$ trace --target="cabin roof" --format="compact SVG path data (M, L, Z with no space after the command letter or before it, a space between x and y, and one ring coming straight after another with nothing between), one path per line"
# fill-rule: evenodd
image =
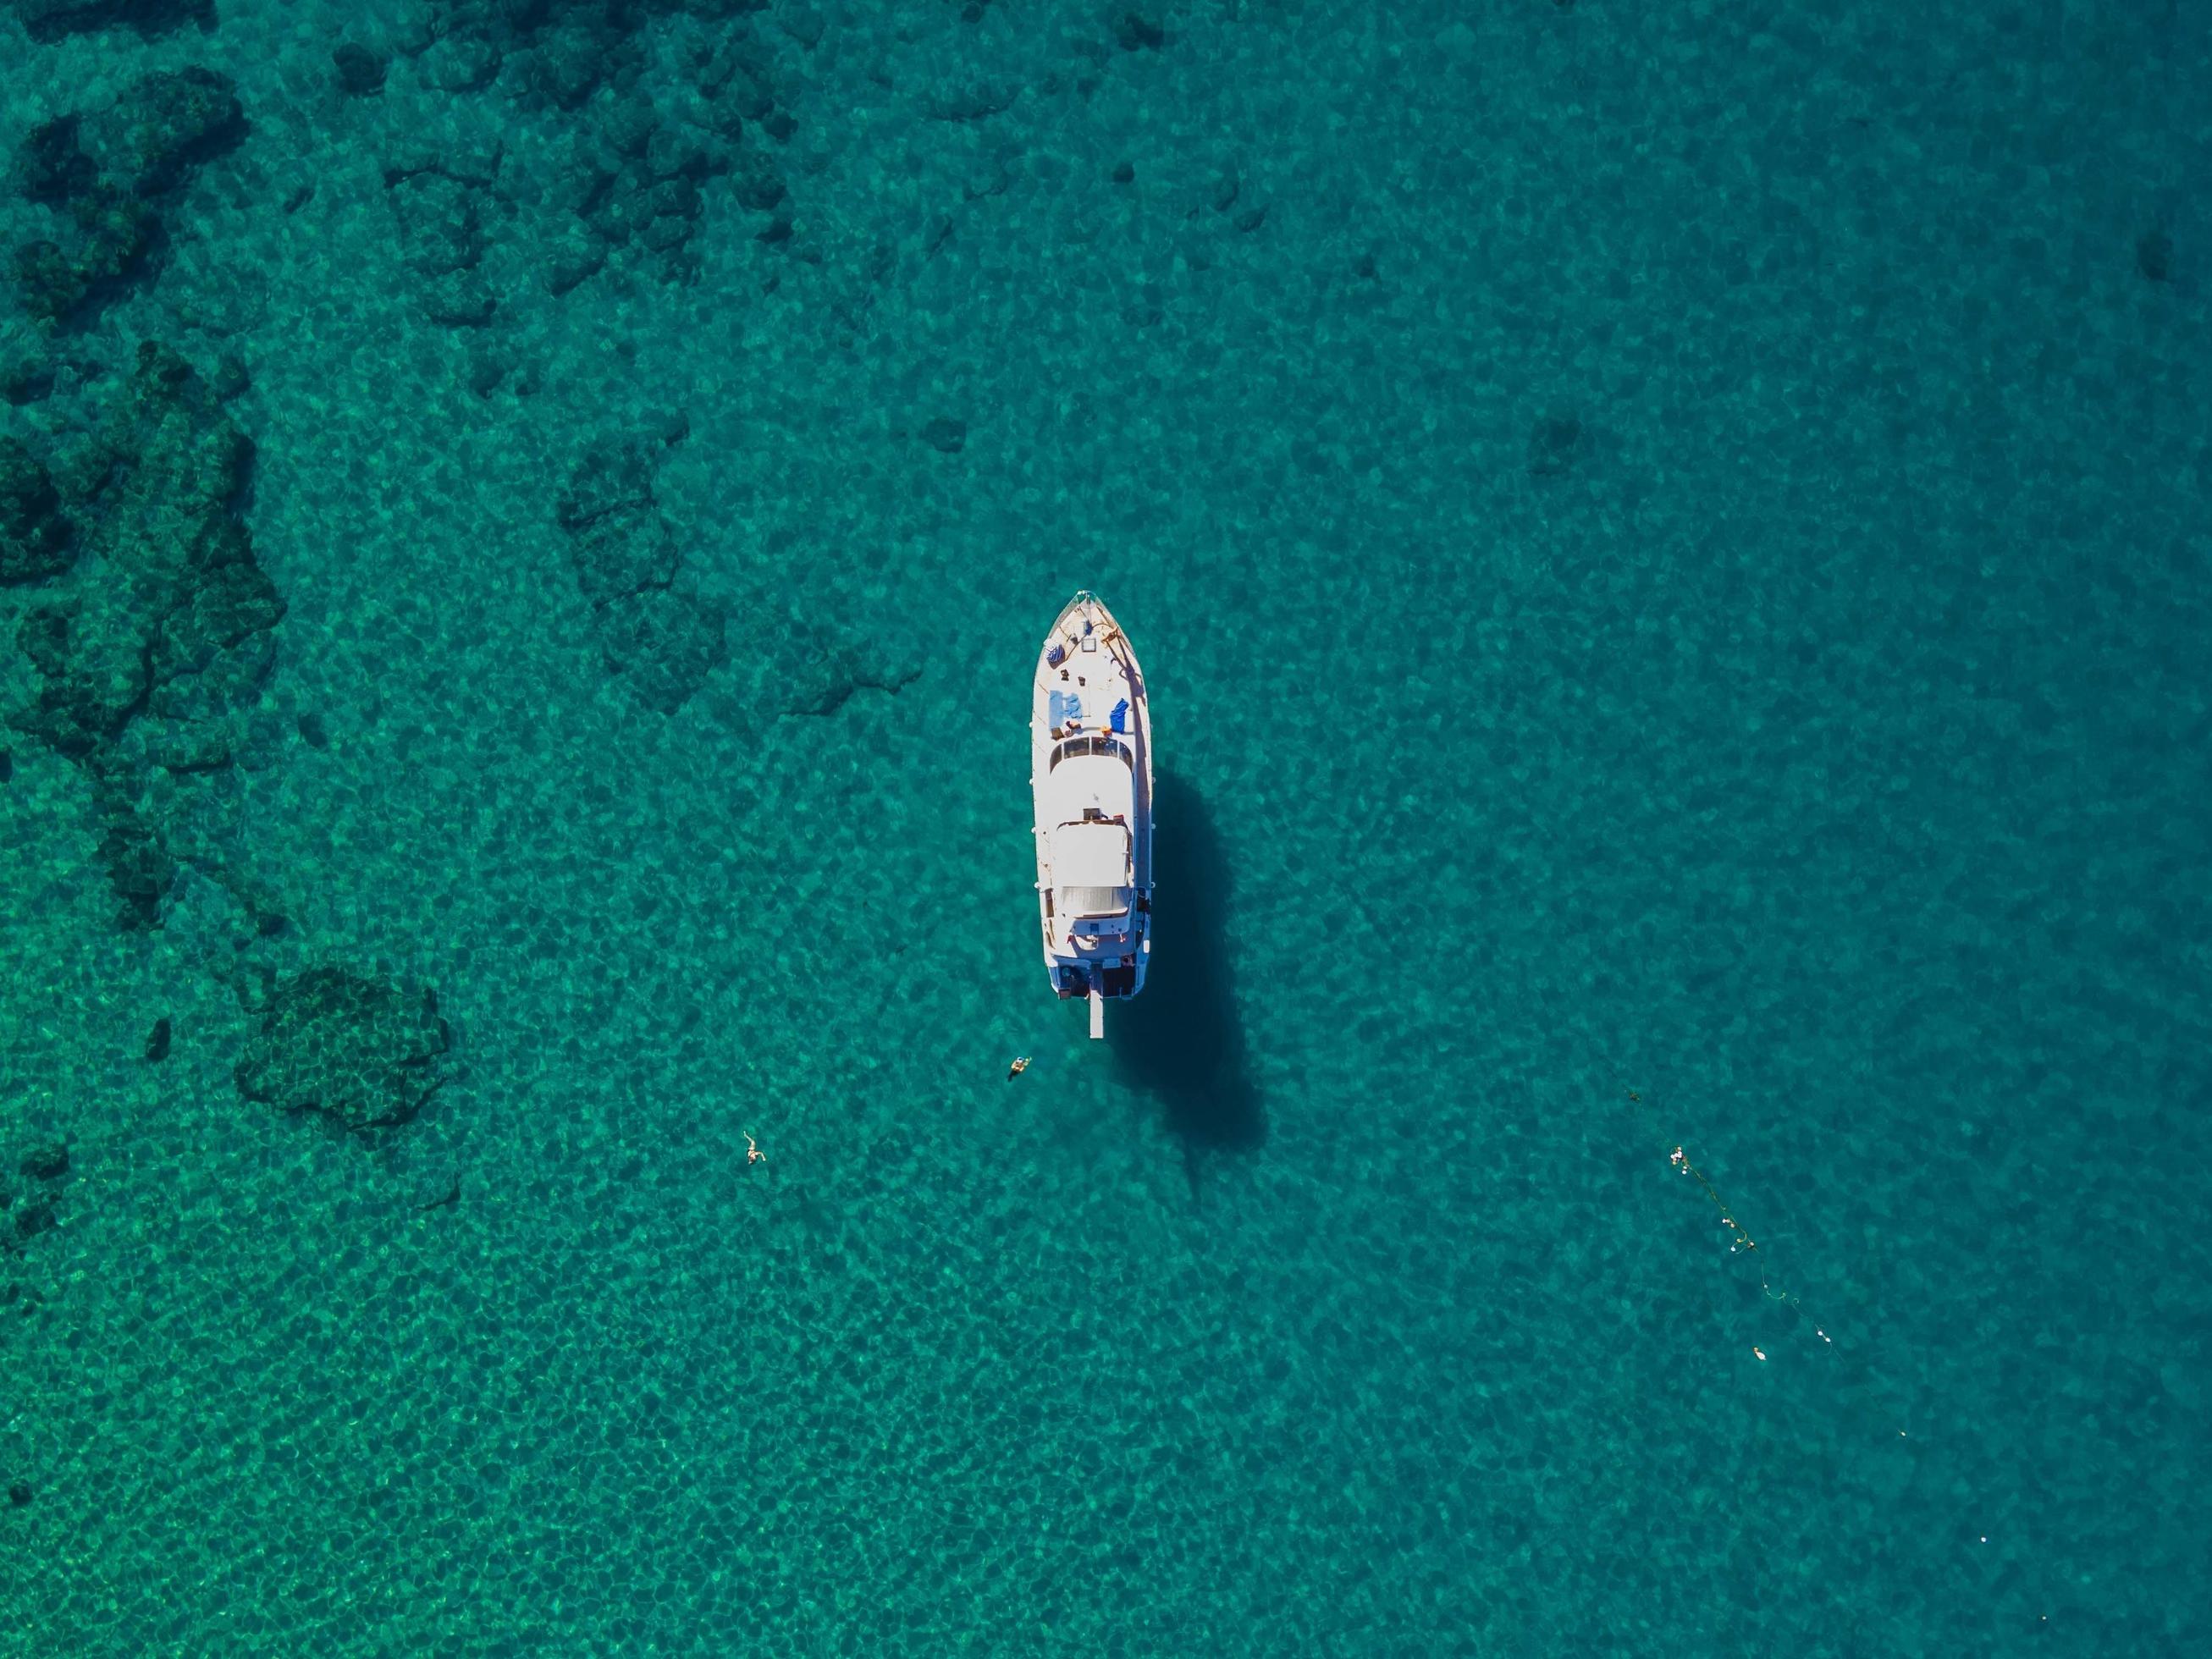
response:
M1060 823L1050 833L1053 884L1060 887L1122 887L1128 881L1129 832L1123 824L1096 820Z

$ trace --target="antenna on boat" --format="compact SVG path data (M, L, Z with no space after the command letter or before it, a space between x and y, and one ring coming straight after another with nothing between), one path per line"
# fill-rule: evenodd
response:
M1091 989L1089 996L1090 1012L1090 1036L1094 1040L1103 1039L1104 1034L1103 1016L1104 998L1101 991L1094 985Z

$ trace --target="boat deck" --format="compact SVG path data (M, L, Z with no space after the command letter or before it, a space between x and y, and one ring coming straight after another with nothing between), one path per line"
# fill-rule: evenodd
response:
M1151 940L1152 770L1145 681L1133 647L1106 607L1088 592L1079 594L1060 612L1036 658L1032 703L1032 787L1036 801L1039 892L1045 961L1064 997L1070 972L1092 987L1092 1035L1097 1036L1103 999L1130 997L1141 989ZM1090 817L1126 824L1129 835L1126 882L1134 890L1127 925L1087 929L1055 913L1051 836L1054 826L1077 823Z
M1135 781L1135 810L1139 823L1148 826L1152 806L1149 727L1142 676L1129 643L1103 605L1086 598L1072 604L1060 617L1041 656L1037 671L1039 691L1033 747L1033 775L1041 779L1049 769L1052 750L1066 738L1091 736L1117 741L1130 750ZM1142 890L1152 885L1151 836L1137 835L1135 883ZM1054 702L1051 695L1055 690L1071 700L1073 708ZM1058 664L1051 660L1055 647L1062 653Z

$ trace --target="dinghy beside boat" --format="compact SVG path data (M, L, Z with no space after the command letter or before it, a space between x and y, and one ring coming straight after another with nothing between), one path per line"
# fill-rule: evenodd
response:
M1079 592L1057 617L1038 656L1034 680L1031 729L1036 854L1044 963L1058 995L1088 1000L1091 1036L1103 1037L1105 1001L1135 997L1143 988L1152 945L1152 853L1151 735L1144 678L1128 640L1103 603L1087 591Z

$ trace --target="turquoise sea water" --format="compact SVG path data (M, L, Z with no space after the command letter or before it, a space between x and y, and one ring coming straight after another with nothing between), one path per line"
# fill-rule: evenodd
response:
M2212 12L2175 3L1364 6L1320 0L1057 4L16 4L0 15L0 143L10 155L0 418L76 538L0 595L0 1650L43 1654L2164 1655L2212 1644L2212 1248L2207 1248L2212 555ZM1024 719L1041 630L1078 586L1115 607L1153 687L1162 885L1152 985L1095 1045L1037 961ZM301 1105L353 1065L410 1122L356 1129Z

